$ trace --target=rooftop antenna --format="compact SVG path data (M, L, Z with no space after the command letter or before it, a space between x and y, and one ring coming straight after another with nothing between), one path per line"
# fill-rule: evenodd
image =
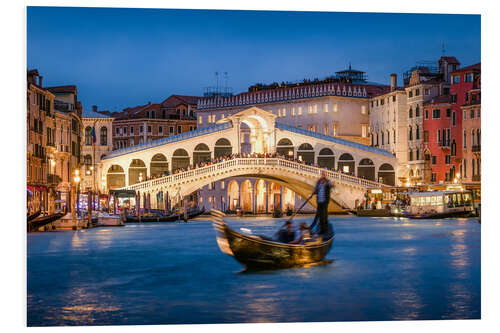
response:
M215 72L216 80L216 93L218 93L219 89L219 79L218 81L219 77L219 73L217 72Z
M227 96L228 88L228 72L224 72L224 77L225 83L224 92L225 96Z
M351 62L349 60L349 70L351 70Z
M442 55L445 56L445 50L446 52L445 48L445 44L443 41L441 48L442 46Z

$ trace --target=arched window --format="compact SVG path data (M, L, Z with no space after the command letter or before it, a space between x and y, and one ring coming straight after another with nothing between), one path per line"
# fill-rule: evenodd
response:
M92 145L92 138L91 134L92 128L89 126L88 125L85 129L85 145Z
M416 108L415 113L415 117L419 117L420 116L420 112L419 105L417 105Z
M393 133L393 143L396 143L396 132L394 128Z
M467 139L467 135L466 130L464 130L463 135L463 148L467 148L467 144L466 143Z
M107 127L103 126L105 127L101 127L100 132L100 145L102 146L106 146L107 144Z
M420 134L419 127L417 124L416 129L416 140L419 140L420 138Z
M413 133L412 128L410 125L409 132L409 140L413 140Z
M384 132L382 132L381 135L381 142L383 146L384 143Z
M413 112L412 107L410 107L409 112L409 118L412 118L413 116Z
M475 139L475 131L476 130L472 129L471 134L472 136L471 141L471 143L472 141L471 146L474 146L476 144Z
M413 151L411 150L409 150L409 161L412 161L413 159Z
M420 154L418 153L420 153L419 149L416 149L415 159L418 160L420 159Z
M452 156L456 156L456 143L455 139L453 139L451 147L451 154Z
M480 135L480 131L478 128L476 131L476 135L477 145L480 146L481 144Z

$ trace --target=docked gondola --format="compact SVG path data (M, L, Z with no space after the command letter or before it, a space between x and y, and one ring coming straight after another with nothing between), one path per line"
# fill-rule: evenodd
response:
M33 220L38 217L41 213L41 211L39 210L31 214L28 214L27 216L27 220L28 222Z
M64 216L64 212L59 212L57 213L56 213L44 216L40 216L32 220L27 222L27 228L28 232L30 232L38 230L39 228L58 220L59 219Z
M288 244L275 241L262 236L242 234L234 230L227 226L223 219L225 214L219 211L212 211L212 221L216 234L217 244L222 252L232 256L248 269L266 269L287 268L322 262L330 250L332 246L335 235L333 231L325 237L320 237L312 241L305 244Z
M167 215L161 216L163 215L145 216L127 216L125 220L126 223L153 222L169 222L184 221L184 213L179 213L175 214ZM200 210L198 209L188 212L188 220L193 219L205 212L204 208Z

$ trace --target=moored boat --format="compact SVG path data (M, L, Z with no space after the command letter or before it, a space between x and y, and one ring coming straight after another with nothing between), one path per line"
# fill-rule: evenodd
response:
M400 209L398 214L407 218L422 219L444 218L451 217L467 217L472 215L474 210L472 196L469 191L457 191L428 191L409 193L408 192L409 202L408 206Z
M163 216L161 215L145 216L127 216L124 222L135 222L133 223L140 222L167 222L184 221L184 213L178 213L176 214L167 215ZM188 220L196 217L204 213L205 209L204 208L200 210L196 209L197 210L188 211Z
M243 234L236 231L227 226L223 219L225 214L219 211L212 210L212 222L217 235L216 236L217 244L222 252L232 256L239 262L248 268L259 268L263 269L282 268L287 268L321 262L325 258L332 246L335 235L332 231L327 237L320 237L312 241L305 244L288 244L270 240L261 236Z

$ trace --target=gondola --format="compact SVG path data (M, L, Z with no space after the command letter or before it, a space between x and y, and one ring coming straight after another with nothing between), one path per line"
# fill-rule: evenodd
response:
M269 240L261 236L251 235L246 235L235 231L227 226L223 219L225 214L219 211L212 210L212 221L216 234L217 244L222 252L232 256L239 262L249 269L265 269L288 268L321 262L326 256L331 248L335 235L333 231L327 236L305 244L287 244Z
M39 210L30 215L27 215L27 220L28 222L31 221L36 218L41 214L41 211Z
M184 212L179 214L174 214L163 216L158 215L154 216L143 216L139 217L137 216L127 216L124 222L130 222L134 223L141 222L176 222L174 221L184 220ZM200 210L196 210L188 212L188 220L196 217L204 213L205 209L204 208Z
M383 208L385 209L358 209L351 212L354 214L360 217L389 217L393 216L390 209L387 209Z
M59 219L64 216L64 212L60 212L54 214L38 217L28 222L27 225L28 232L35 231L39 228L44 226Z

